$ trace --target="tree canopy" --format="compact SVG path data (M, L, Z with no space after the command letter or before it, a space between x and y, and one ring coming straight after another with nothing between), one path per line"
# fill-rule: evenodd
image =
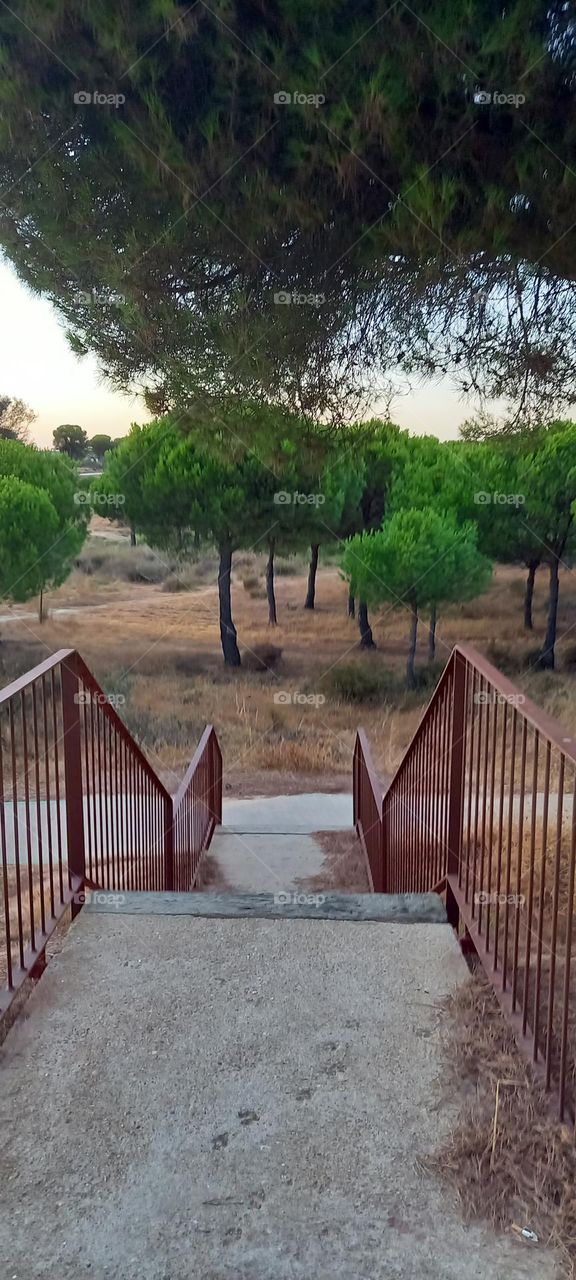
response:
M17 442L0 440L0 477L4 510L0 535L0 559L2 563L1 595L21 601L43 588L60 585L66 578L86 536L86 509L78 500L78 484L75 470L69 461L49 451L41 451Z
M37 416L34 412L25 402L18 398L13 398L6 396L0 396L0 439L13 440L18 440L24 443L28 443L30 438L29 428Z
M392 608L405 608L411 613L411 634L407 666L407 679L410 686L415 684L414 662L420 609L434 607L456 600L468 599L486 589L491 575L491 563L477 551L477 531L472 522L459 527L449 515L442 515L432 508L396 512L384 524L382 529L363 533L351 539L344 549L343 568L354 592L370 603L377 604L388 601Z
M53 434L54 447L57 451L65 453L71 458L79 461L84 457L88 442L87 431L75 424L63 424L54 429Z
M243 0L189 6L182 0L89 0L79 8L57 0L48 6L25 4L26 22L7 5L1 10L0 183L5 192L0 217L0 241L26 283L52 297L68 323L76 351L96 350L106 371L121 385L137 379L147 386L156 412L222 388L269 395L324 412L353 398L372 370L452 371L459 386L505 396L547 395L548 403L570 394L576 360L574 281L575 22L564 0L472 0L465 15L442 0L426 0L417 8L374 0L255 7Z

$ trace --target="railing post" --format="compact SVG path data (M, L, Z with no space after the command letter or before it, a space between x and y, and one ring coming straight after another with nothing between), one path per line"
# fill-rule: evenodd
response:
M222 757L220 747L214 732L212 738L212 774L213 816L216 824L221 824L222 820Z
M357 732L355 740L353 755L353 825L356 829L358 820L358 783L359 761L359 739Z
M382 799L381 820L381 852L382 880L380 892L384 893L388 893L388 831L387 814L385 798Z
M174 883L174 807L172 795L168 795L165 800L164 825L164 891L173 891L175 886Z
M446 907L449 921L457 929L459 921L459 911L456 899L451 891L449 879L451 875L459 880L462 851L463 829L464 773L466 691L466 663L464 657L456 650L454 654L454 664L452 702L452 727L449 781L448 840L446 871L447 879L447 894Z
M63 659L61 667L61 681L63 732L63 749L65 788L66 828L69 882L72 888L72 876L78 877L80 883L77 891L83 894L86 874L85 849L80 712L81 691L76 652ZM72 897L71 913L74 920L80 909L81 902Z

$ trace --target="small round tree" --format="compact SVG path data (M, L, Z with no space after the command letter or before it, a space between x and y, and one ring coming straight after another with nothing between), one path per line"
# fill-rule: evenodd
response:
M491 575L491 563L477 550L475 526L470 523L458 526L451 516L441 514L431 508L420 510L399 511L389 519L381 530L357 535L346 545L342 567L353 592L374 605L390 602L394 608L406 608L410 614L410 637L407 664L407 681L409 688L415 685L415 659L419 613L421 609L471 598L485 590Z

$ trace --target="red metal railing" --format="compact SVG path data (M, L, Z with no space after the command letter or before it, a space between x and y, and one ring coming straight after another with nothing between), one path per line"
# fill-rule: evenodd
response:
M356 737L353 758L353 820L365 854L370 887L372 892L385 892L384 861L383 855L382 818L383 787L377 775L373 762L370 747L365 732L360 729Z
M576 829L576 741L473 649L456 647L402 761L383 798L381 812L381 880L375 879L375 889L385 885L388 892L435 890L445 892L449 919L472 943L523 1049L529 1054L547 1089L556 1092L560 1116L574 1115L576 1102L576 979L573 943L575 907ZM373 772L359 734L357 747L364 760L355 767L359 829L373 822L377 834L373 798L360 778ZM377 868L380 855L375 851L371 861Z
M0 1012L4 1011L27 976L42 965L46 943L69 906L74 914L81 908L86 887L118 891L135 890L192 889L200 859L221 816L221 754L213 728L207 727L176 798L171 796L76 650L62 650L0 692L0 837L3 909L0 927Z
M178 890L192 887L195 882L202 853L209 843L215 826L222 819L222 756L217 737L212 726L206 726L193 758L173 802L172 837L173 846L174 888Z

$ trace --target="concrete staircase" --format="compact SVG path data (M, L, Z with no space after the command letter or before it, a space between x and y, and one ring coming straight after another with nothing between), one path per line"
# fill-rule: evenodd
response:
M435 1149L449 1129L454 1113L438 1085L442 1070L438 1002L463 981L468 971L437 894L305 894L301 878L318 873L324 854L313 833L351 826L350 796L295 796L228 803L211 851L231 887L227 892L93 892L0 1050L3 1204L0 1214L0 1276L22 1280L373 1280L552 1280L555 1259L543 1250L531 1255L510 1239L496 1239L488 1226L466 1226L438 1183L417 1170L417 1157Z

